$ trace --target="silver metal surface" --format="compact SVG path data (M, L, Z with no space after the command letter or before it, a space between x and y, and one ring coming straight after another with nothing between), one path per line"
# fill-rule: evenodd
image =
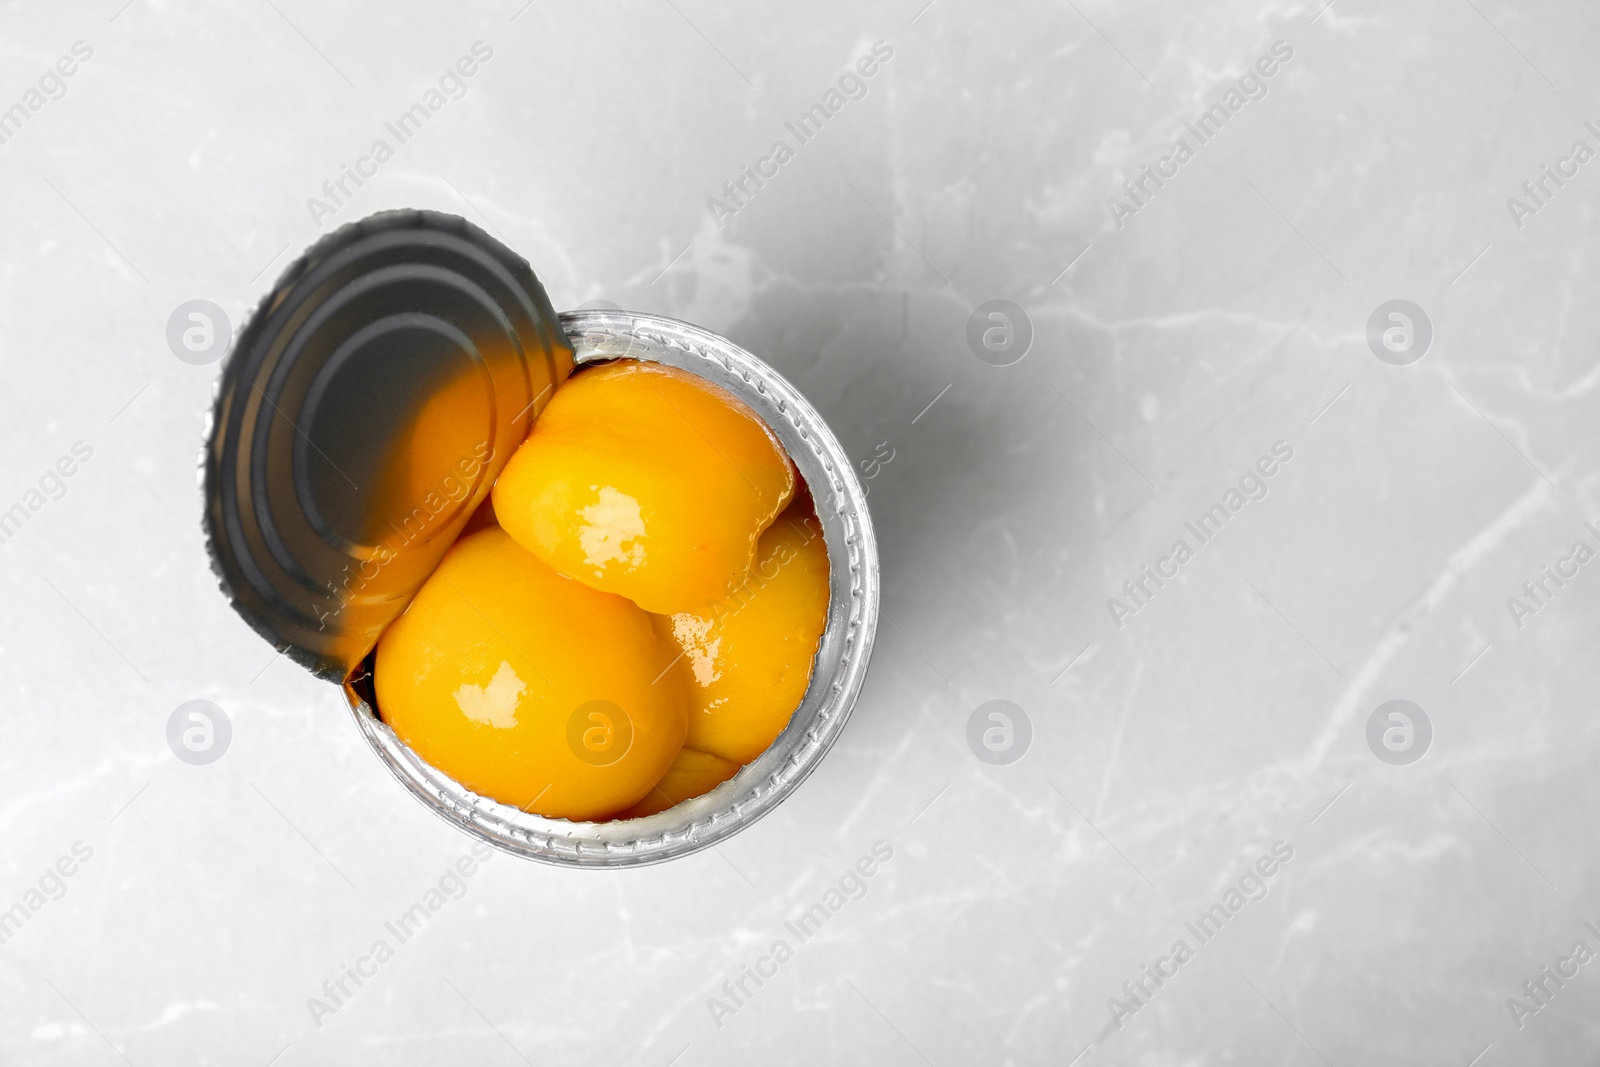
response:
M509 853L554 864L585 867L639 866L684 856L724 840L771 811L813 771L841 733L863 684L879 613L878 554L864 492L841 445L809 402L766 364L726 339L689 324L660 316L607 310L563 312L560 323L574 346L576 363L622 357L648 359L689 371L727 389L752 408L775 432L810 488L823 531L831 571L829 614L806 695L783 732L767 751L713 791L646 818L605 823L577 823L530 814L473 793L423 761L382 722L354 684L344 689L358 727L387 767L405 787L447 821Z
M244 324L219 377L202 462L203 523L214 570L231 605L265 639L320 677L339 683L361 662L449 548L572 363L545 291L525 259L465 219L441 212L404 210L375 214L325 236L288 267Z

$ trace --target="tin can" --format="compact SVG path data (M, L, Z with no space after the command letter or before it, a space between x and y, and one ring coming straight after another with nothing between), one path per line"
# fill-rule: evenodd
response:
M202 475L207 541L223 589L245 620L291 657L342 688L357 728L400 783L444 820L507 853L567 867L629 867L661 862L716 844L764 816L798 787L839 738L864 682L879 616L879 559L864 490L839 442L810 403L768 365L723 337L675 319L618 310L583 310L555 315L527 264L467 221L422 211L377 215L325 239L288 271L242 331L219 385ZM644 818L590 824L538 816L473 793L421 759L383 722L371 686L372 651L384 625L398 615L459 532L562 377L573 366L613 358L653 360L699 376L739 397L773 431L811 490L830 566L830 604L808 689L785 729L762 755L710 792ZM370 499L372 490L342 470L324 446L364 470L380 470L390 457L365 455L342 429L327 440L294 420L354 347L370 346L373 330L352 304L430 350L394 364L416 381L386 384L386 412L366 418L368 446L380 452L407 447L400 427L439 378L426 368L451 360L485 387L483 436L496 441L480 470L460 471L461 494L436 512L412 499ZM435 517L431 530L406 539L401 550L370 534L409 509ZM336 531L328 520L304 521L321 498L347 517ZM396 289L387 303L364 291L376 274ZM283 530L303 528L299 541L285 540Z

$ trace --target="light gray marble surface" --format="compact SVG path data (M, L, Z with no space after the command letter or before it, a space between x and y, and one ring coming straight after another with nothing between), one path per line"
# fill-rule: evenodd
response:
M713 5L702 0L443 4L101 0L0 9L0 105L28 112L0 151L0 511L22 503L28 518L0 547L0 904L27 917L0 947L0 1061L31 1064L709 1064L1572 1065L1600 1047L1600 966L1572 960L1575 942L1600 951L1594 691L1600 564L1579 565L1574 543L1597 547L1595 243L1600 161L1578 163L1574 142L1600 150L1593 5L1476 0L977 4L970 1ZM277 659L216 592L200 536L194 464L216 367L181 363L163 333L176 306L208 298L238 323L286 262L328 228L390 206L429 206L471 217L529 258L561 308L603 298L724 332L777 367L818 405L869 479L885 579L885 621L866 689L842 743L779 812L717 850L635 873L570 872L497 856L328 1016L309 1008L470 845L403 793L362 744L334 688ZM307 206L479 40L493 58L329 218ZM1036 336L1021 362L991 367L968 348L968 315L991 298L1022 306ZM164 740L169 715L192 698L225 708L234 736L217 763L180 764ZM1021 761L995 767L968 749L968 717L995 698L1024 708L1034 735ZM1434 734L1420 762L1391 766L1368 747L1368 717L1394 698L1423 708ZM1368 316L1395 298L1421 306L1434 333L1421 361L1391 366L1368 345ZM880 40L893 55L807 144L786 130ZM1279 442L1293 454L1207 545L1185 530ZM1206 144L1187 129L1279 41L1292 53ZM893 856L803 944L787 929L878 843ZM1130 616L1106 603L1182 538L1194 554ZM782 138L795 151L743 204L707 205ZM1182 136L1194 152L1147 198L1122 192ZM797 951L747 997L725 992L783 938ZM1182 939L1189 951L1165 985L1124 993ZM1220 902L1228 922L1204 943L1187 925ZM1246 873L1277 844L1292 856L1258 886ZM93 52L59 83L46 74L80 40ZM1577 575L1525 596L1546 565ZM1241 877L1256 900L1225 908Z

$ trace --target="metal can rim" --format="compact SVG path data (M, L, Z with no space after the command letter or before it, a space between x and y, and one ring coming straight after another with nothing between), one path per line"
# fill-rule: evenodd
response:
M688 323L658 315L606 309L561 312L561 327L574 346L577 364L618 357L652 360L687 370L729 390L764 419L793 459L812 492L830 564L830 612L805 696L784 731L764 753L711 792L649 817L603 823L573 822L534 815L475 794L425 762L396 736L348 680L343 688L358 729L390 772L422 803L455 827L508 854L560 866L606 868L643 866L685 856L721 842L763 817L796 790L838 740L858 698L869 665L879 613L880 589L878 552L865 494L845 450L815 408L770 366L728 339Z

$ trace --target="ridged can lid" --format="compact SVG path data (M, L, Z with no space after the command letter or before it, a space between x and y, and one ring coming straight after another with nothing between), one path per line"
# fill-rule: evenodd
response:
M404 608L487 496L495 479L572 366L572 350L547 296L527 261L468 221L443 213L409 210L375 215L326 236L289 267L242 327L221 371L203 459L204 528L213 566L234 608L261 636L322 678L342 682L373 648L384 629Z

